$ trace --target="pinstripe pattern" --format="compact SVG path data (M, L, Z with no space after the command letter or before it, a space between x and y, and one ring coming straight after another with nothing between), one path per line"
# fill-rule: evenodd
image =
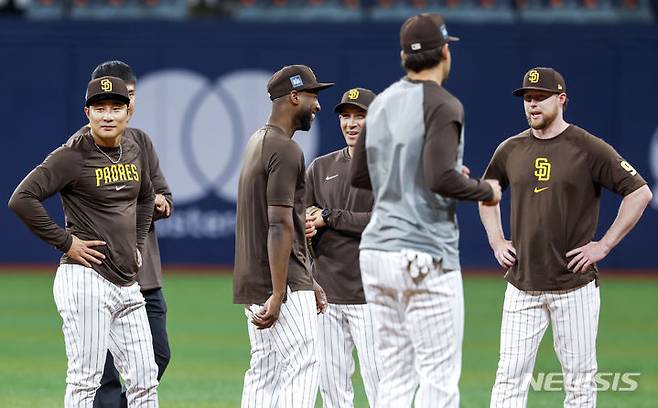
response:
M352 382L355 366L353 358L353 350L356 345L362 377L370 407L375 407L377 387L380 373L375 353L374 331L371 313L368 304L329 304L325 313L318 316L318 326L319 334L318 341L320 353L320 390L325 408L336 408L353 407L353 399L354 395Z
M278 321L270 329L258 330L251 322L251 314L258 312L260 306L254 305L245 310L251 347L251 356L250 367L245 375L241 408L310 408L314 406L318 387L319 365L317 353L317 327L315 297L313 291L300 291L292 292L288 290L286 302L282 304Z
M381 366L376 408L401 408L411 406L415 396L415 408L459 407L458 385L461 369L461 355L464 316L462 280L460 271L445 272L438 266L433 266L425 277L412 278L407 267L403 263L402 253L362 250L360 254L360 261L365 293L373 315L377 356Z
M68 362L67 383L64 407L69 408L92 408L96 390L99 386L108 349L113 354L118 369L125 381L127 392L128 407L158 408L157 389L157 366L154 359L151 334L144 305L144 300L137 283L127 287L119 287L103 278L95 270L79 265L64 264L58 268L53 287L53 293L57 308L63 320L63 331Z
M550 320L553 330L555 351L562 366L566 396L563 407L584 408L596 406L596 386L594 379L597 370L596 353L595 347L600 305L600 293L595 281L577 289L558 291L522 291L508 283L505 295L501 328L500 358L490 404L491 408L522 408L526 406L529 386L539 345Z

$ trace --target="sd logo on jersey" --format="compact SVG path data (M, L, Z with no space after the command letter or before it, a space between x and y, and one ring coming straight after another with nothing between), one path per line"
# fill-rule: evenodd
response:
M551 169L551 165L548 159L543 157L538 157L535 161L535 169L534 174L538 179L538 181L546 181L550 180Z
M551 172L551 164L547 158L543 157L539 157L535 159L535 165L534 176L538 178L536 179L541 182L548 181L550 180ZM539 193L550 188L548 187L534 187L534 193Z

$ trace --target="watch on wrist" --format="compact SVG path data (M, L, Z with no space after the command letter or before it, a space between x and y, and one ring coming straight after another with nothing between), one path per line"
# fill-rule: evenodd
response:
M322 210L321 215L322 218L326 225L327 223L328 225L328 221L332 214L332 210L327 208L326 208Z

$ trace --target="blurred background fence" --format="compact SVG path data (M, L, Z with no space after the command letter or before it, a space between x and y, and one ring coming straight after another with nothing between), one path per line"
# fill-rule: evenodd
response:
M138 19L153 18L182 19L204 17L223 17L241 21L250 20L284 21L297 20L334 21L340 22L396 20L421 11L438 11L452 21L489 22L517 22L521 21L540 22L566 21L575 22L645 22L653 20L652 3L655 8L656 0L230 0L226 1L216 0L0 0L0 5L6 13L21 14L34 19L47 19L68 18L79 19L98 18L103 19L121 17Z
M138 76L137 113L130 124L144 129L152 136L177 203L173 218L158 223L164 264L232 265L236 183L245 139L266 120L269 106L264 86L272 72L286 64L303 63L312 66L321 80L335 81L338 86L320 95L323 110L310 132L297 134L308 160L343 146L333 107L344 90L357 85L380 91L403 75L399 62L398 28L405 17L428 9L445 14L451 34L461 37L461 42L452 45L453 71L445 86L463 101L466 111L466 162L475 174L481 174L498 143L526 128L521 101L510 94L530 66L553 66L565 75L571 103L565 117L613 144L655 189L658 180L658 35L654 4L647 0L443 0L439 1L273 0L210 1L201 0L0 0L0 63L3 159L0 163L0 197L6 200L23 176L84 123L82 109L84 90L92 69L103 60L122 59L132 65ZM59 255L32 235L4 206L0 207L0 264L53 263ZM655 238L658 227L658 198L631 234L604 262L604 267L658 269ZM473 203L460 207L462 262L468 268L495 266ZM604 192L600 219L601 231L608 227L616 214L619 198ZM55 220L64 223L58 198L46 203Z

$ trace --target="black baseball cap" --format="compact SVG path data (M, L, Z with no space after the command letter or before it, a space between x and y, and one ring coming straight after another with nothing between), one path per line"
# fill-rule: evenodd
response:
M124 81L118 78L109 76L98 78L89 82L87 88L85 106L88 107L95 102L108 99L120 101L128 105L130 103L130 99L126 85Z
M523 96L527 90L532 90L545 91L558 94L562 93L566 93L566 85L563 76L558 72L552 68L542 67L535 67L526 72L523 78L523 83L521 88L516 89L513 93L514 96Z
M443 17L437 13L423 13L408 18L403 24L400 31L400 41L401 49L406 53L417 53L441 47L446 43L459 40L458 37L449 36Z
M290 65L282 68L275 73L273 75L268 82L267 89L270 99L273 100L285 95L293 91L301 91L316 92L331 87L335 83L322 83L318 82L316 77L311 68L304 65Z
M341 102L334 107L334 111L339 114L346 105L352 105L367 111L370 104L376 96L375 93L368 89L364 88L352 88L344 93L341 99Z

